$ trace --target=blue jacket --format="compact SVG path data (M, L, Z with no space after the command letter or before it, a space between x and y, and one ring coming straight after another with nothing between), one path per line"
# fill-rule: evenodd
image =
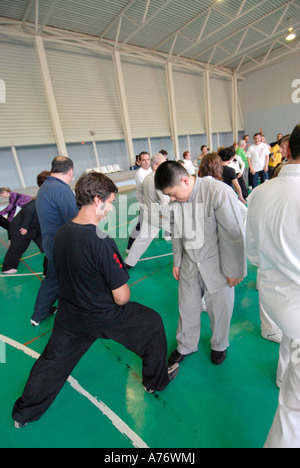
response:
M39 190L36 201L36 208L41 228L43 243L43 248L48 259L52 259L54 239L58 230L68 221L76 217L78 213L75 197L72 191L68 185L55 177L48 177Z

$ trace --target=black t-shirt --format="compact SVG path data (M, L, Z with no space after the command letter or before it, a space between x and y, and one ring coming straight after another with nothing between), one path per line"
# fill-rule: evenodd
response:
M232 181L238 178L237 177L235 170L232 168L227 166L223 166L223 181L228 185L231 187L232 187Z
M59 303L57 319L64 327L74 331L92 333L100 330L104 327L111 326L119 319L123 312L123 307L116 304L113 298L112 291L118 289L128 282L129 276L122 258L113 239L100 231L93 225L79 225L70 221L59 230L54 240L54 261L58 277L59 291Z

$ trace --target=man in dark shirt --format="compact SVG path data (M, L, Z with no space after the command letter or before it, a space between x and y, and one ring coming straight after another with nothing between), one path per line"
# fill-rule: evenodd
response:
M156 312L140 304L130 302L130 290L127 284L129 277L123 260L113 239L97 229L98 224L111 211L117 188L109 178L102 174L93 172L81 177L76 186L77 205L81 208L79 214L58 231L54 244L54 261L57 272L59 288L59 306L52 336L45 350L33 368L22 397L16 402L13 412L15 427L19 428L40 418L53 402L80 359L98 338L115 340L142 358L143 362L143 384L147 392L162 391L178 373L179 367L177 363L167 368L167 342L162 319Z
M78 212L75 197L70 188L70 184L74 176L74 168L72 160L66 157L57 157L52 162L51 174L40 189L37 196L36 203L36 208L42 233L43 248L48 261L47 275L40 288L34 308L34 313L31 320L32 326L37 326L54 312L53 307L58 297L58 290L57 277L53 261L53 244L56 233L65 223L76 216Z

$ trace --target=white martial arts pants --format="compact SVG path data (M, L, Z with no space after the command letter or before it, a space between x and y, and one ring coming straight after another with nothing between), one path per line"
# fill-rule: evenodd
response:
M279 404L274 421L267 439L265 446L265 448L300 448L300 347L300 340L294 341L290 341L290 361L284 375L279 396Z
M143 216L142 224L140 233L134 242L126 259L125 260L126 264L132 267L136 266L141 257L145 252L148 248L152 242L158 235L162 229L169 233L170 231L170 223L168 219L162 219L156 223L151 224L151 214L145 210Z
M179 309L180 315L177 333L178 349L179 353L185 355L193 353L197 351L200 338L201 324L202 300L204 295L213 335L211 341L211 349L215 351L225 351L229 346L229 334L234 305L235 293L234 288L226 287L212 294L209 293L200 274L196 264L190 261L184 254L180 270L179 293Z

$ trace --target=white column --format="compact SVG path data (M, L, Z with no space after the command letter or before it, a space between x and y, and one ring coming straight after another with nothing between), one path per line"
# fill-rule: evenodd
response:
M212 150L213 143L212 138L212 125L211 102L210 81L210 74L208 70L207 69L204 73L205 83L205 96L206 118L206 126L207 142L207 146Z
M68 156L67 150L64 137L61 123L56 102L47 60L43 42L42 38L39 36L35 36L35 43L40 66L41 73L44 85L46 98L51 119L54 133L58 150L60 156Z
M131 126L130 124L128 108L126 96L124 81L120 56L120 54L117 50L113 54L113 58L118 87L119 93L120 102L122 114L122 118L123 128L129 161L130 165L135 165L135 158L132 137Z
M178 135L177 119L176 112L175 92L174 85L172 63L167 63L166 67L167 81L169 105L170 112L171 132L175 161L180 159L180 153Z
M237 82L238 84L237 76L234 74L232 78L232 116L233 134L233 138L235 142L238 142L238 91Z
M21 167L17 153L16 148L13 146L11 149L13 157L16 167L20 180L22 187L22 188L26 188L26 184L25 181Z

